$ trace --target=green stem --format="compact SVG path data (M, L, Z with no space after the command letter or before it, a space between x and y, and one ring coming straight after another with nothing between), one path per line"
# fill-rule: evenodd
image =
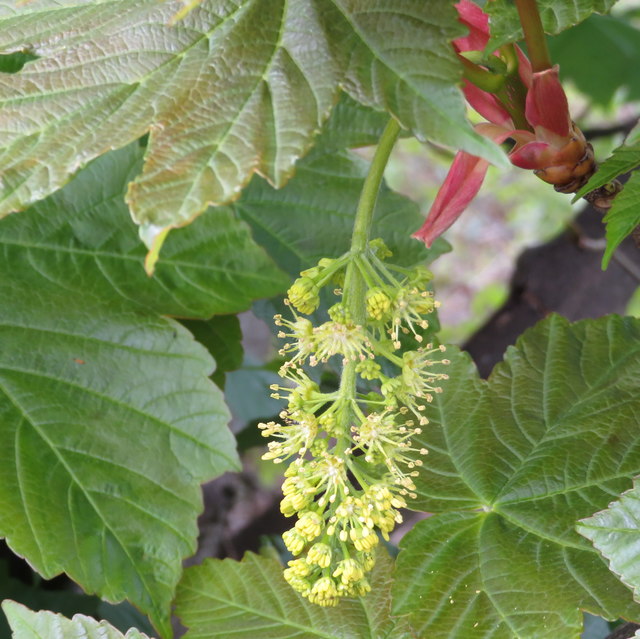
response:
M391 151L400 132L400 126L393 117L388 123L380 139L362 190L356 211L350 251L352 258L347 267L343 295L352 320L357 325L363 326L366 319L366 284L354 258L364 253L368 245L375 206L383 176ZM349 362L344 365L341 377L340 394L349 404L356 400L356 362ZM346 431L340 440L349 438L349 424L344 424Z
M468 58L468 54L464 54L458 53L458 59L461 63L463 67L463 75L467 80L484 91L491 93L495 93L503 87L505 80L504 74L497 74L483 68ZM472 53L480 53L478 52L469 52Z
M400 132L400 126L396 120L391 118L385 128L379 142L367 176L365 180L356 212L351 247L351 252L355 254L364 251L368 243L373 214L384 172L392 149Z
M524 34L528 52L534 73L551 68L552 64L536 0L515 0Z

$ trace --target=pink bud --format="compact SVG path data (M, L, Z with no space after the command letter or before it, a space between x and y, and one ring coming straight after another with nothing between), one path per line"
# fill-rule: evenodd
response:
M571 129L571 121L567 99L558 77L558 65L552 68L533 73L531 86L527 94L525 113L527 121L534 127L538 140L546 141L557 146L562 146L567 142Z
M448 174L434 201L424 225L412 236L423 241L429 248L434 240L452 225L479 191L487 171L489 164L486 160L469 154L465 152L457 152ZM490 124L480 124L475 127L478 132L500 144L515 132L499 126Z
M480 7L470 0L461 0L455 6L457 10L460 22L469 29L469 35L458 38L453 41L454 45L458 51L462 51L483 50L489 39L489 17Z
M471 107L490 122L504 127L513 128L511 117L507 111L500 103L493 94L484 91L476 86L465 80L463 90L466 99Z

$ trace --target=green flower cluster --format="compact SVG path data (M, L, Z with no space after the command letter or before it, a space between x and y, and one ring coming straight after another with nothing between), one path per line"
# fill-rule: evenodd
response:
M381 534L385 539L402 518L400 511L415 494L414 480L427 450L414 444L413 439L427 422L422 411L441 389L436 383L448 376L432 371L432 365L449 363L440 357L444 348L422 343L422 331L429 326L426 317L437 305L426 288L432 274L425 268L404 269L384 262L391 254L380 240L373 240L361 255L348 254L336 260L321 260L317 266L302 273L287 292L293 319L275 316L284 344L280 353L288 359L279 372L284 382L272 386L273 397L287 400L287 407L280 415L280 421L260 424L263 436L271 438L264 458L279 463L292 460L285 473L281 510L287 517L297 515L296 525L282 536L287 548L297 558L291 561L284 575L291 586L312 602L324 606L335 606L343 596L361 596L371 590L366 575L374 566L374 550ZM340 388L324 393L303 368L323 363L334 357L340 358L342 368ZM318 309L321 289L329 285L339 287L333 291L342 299L331 308L328 320L316 326L305 316ZM413 336L415 347L400 354L402 334ZM366 393L357 391L364 381L377 389ZM354 322L352 309L360 307L362 322Z

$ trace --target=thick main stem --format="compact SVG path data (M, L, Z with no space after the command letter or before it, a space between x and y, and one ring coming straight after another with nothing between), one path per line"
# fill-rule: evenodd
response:
M552 67L552 63L545 36L536 0L515 0L521 24L523 28L526 43L530 61L534 72L538 72Z
M343 297L347 303L347 309L354 324L362 326L366 319L366 284L354 258L360 255L366 250L370 236L374 210L384 173L390 154L400 132L400 127L396 120L392 118L388 123L380 139L361 193L355 216L350 252L352 257L346 269ZM343 399L349 402L354 401L356 393L356 362L351 361L344 364L341 377L340 390Z

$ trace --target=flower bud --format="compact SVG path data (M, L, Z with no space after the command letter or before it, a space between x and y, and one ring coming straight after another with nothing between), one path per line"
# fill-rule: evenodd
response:
M311 278L305 277L300 277L292 284L287 293L289 299L292 305L300 312L306 314L311 314L319 307L319 291L317 285Z

